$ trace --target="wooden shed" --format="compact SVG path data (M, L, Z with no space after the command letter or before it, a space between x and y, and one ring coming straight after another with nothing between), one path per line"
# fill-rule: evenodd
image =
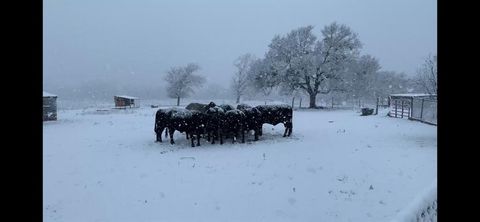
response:
M43 91L43 121L46 121L57 120L57 96Z
M130 96L122 95L116 95L118 96L114 96L115 107L118 108L135 107L136 107L135 100L139 98Z
M407 118L412 119L415 115L413 114L418 112L423 113L424 106L423 108L424 101L435 101L436 104L437 95L433 94L416 94L410 93L412 94L391 94L389 97L390 110L388 116L392 117L401 118ZM417 105L417 101L421 101L421 105Z

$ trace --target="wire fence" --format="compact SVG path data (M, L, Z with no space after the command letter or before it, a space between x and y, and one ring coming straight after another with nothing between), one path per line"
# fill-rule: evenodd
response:
M398 118L407 118L411 120L414 120L433 125L437 125L437 101L436 96L432 96L426 97L427 96L420 97L408 96L398 97L398 96L390 100L390 110L388 116Z
M410 119L416 120L436 125L437 123L437 100L431 99L415 99L415 97L412 101L412 109Z

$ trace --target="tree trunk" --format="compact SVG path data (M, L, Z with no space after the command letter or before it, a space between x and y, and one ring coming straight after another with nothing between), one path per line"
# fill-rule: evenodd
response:
M309 108L314 108L318 107L316 105L316 95L318 94L312 94L314 93L310 94L310 104Z
M177 106L181 105L180 104L180 97L177 97Z
M237 95L236 100L237 105L239 102L240 104L240 95Z

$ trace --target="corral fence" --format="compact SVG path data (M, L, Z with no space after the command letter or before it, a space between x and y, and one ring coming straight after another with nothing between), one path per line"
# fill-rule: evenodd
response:
M390 110L387 116L398 118L409 118L407 119L423 122L428 124L437 125L437 95L421 94L391 94L390 97Z
M437 100L435 99L430 99L426 98L424 99L413 99L412 102L412 107L410 119L416 120L436 125L437 123Z
M381 108L385 109L389 107L388 98L376 97L377 98L364 99L366 98L357 99L338 97L325 96L325 97L317 99L316 104L319 109L345 110L349 109L354 110L360 112L364 108L370 108L374 109L374 115L378 114L378 110ZM308 109L309 105L309 99L301 97L294 97L289 99L287 98L283 98L278 100L290 105L295 109Z

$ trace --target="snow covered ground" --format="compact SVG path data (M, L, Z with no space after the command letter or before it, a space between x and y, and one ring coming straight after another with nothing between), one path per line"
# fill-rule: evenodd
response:
M256 143L250 135L246 144L231 144L230 140L224 145L210 145L204 139L201 147L191 147L183 134L175 133L176 145L154 142L154 114L156 110L145 105L138 109L98 111L94 108L58 111L58 121L43 123L43 221L315 221L389 221L398 217L399 212L410 206L412 201L436 180L437 168L436 127L418 122L387 117L383 115L363 116L351 110L308 110L294 111L293 137L283 138L283 126L264 125L264 135Z

